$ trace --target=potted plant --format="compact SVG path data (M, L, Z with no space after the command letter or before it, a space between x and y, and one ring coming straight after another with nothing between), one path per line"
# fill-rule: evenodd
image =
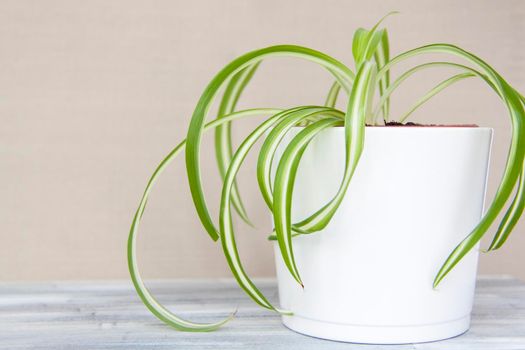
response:
M140 276L135 252L138 228L150 192L156 180L173 159L184 151L189 184L197 213L210 238L221 243L226 259L240 287L259 305L282 314L284 325L301 333L334 340L370 343L402 343L438 340L461 334L469 328L480 239L494 226L496 231L488 250L495 250L503 245L522 214L525 204L524 168L525 144L525 99L483 60L456 46L448 44L430 44L390 57L387 30L379 28L381 21L370 30L358 29L354 35L352 47L355 70L323 53L304 47L289 45L274 46L250 52L234 60L220 71L207 86L194 111L186 138L166 156L150 178L132 223L128 243L128 264L132 280L139 296L152 313L171 326L184 331L209 331L217 329L234 315L214 324L200 324L181 319L158 303L145 286ZM448 86L470 77L479 78L496 93L507 108L512 124L512 140L504 173L492 203L483 209L492 130L471 125L422 125L405 122L414 110ZM274 229L269 239L274 242L281 309L269 302L246 273L238 254L232 222L233 211L250 223L234 179L245 158L258 140L263 140L258 157L257 178L261 193L273 218ZM241 94L262 61L278 56L289 56L310 61L325 68L334 79L324 106L299 106L286 109L264 108L237 110L236 105ZM389 103L391 95L402 82L421 71L436 67L451 67L459 72L426 93L403 115L394 122L390 120ZM218 221L211 219L202 189L199 156L201 139L205 131L215 130L217 162L223 183ZM230 128L233 121L256 115L268 115L266 119L233 151ZM411 57L435 53L454 56L465 63L442 61L419 64L391 79L390 74L399 63ZM210 107L222 89L223 93L215 120L207 121ZM335 108L338 96L344 94L345 111ZM504 213L499 224L495 226L499 213Z

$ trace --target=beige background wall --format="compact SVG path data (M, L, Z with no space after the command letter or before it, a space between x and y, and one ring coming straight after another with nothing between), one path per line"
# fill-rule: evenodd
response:
M206 83L228 61L249 50L279 43L292 43L314 47L349 63L353 30L360 26L370 26L387 12L399 9L403 14L387 19L394 53L430 42L452 42L471 50L494 65L515 86L525 92L525 3L520 1L396 1L292 1L288 0L242 1L0 1L0 280L128 278L124 249L130 222L148 176L161 158L184 136L192 110ZM140 255L146 277L230 276L219 246L209 240L196 219L188 193L183 162L178 160L160 181L149 204L140 241ZM496 128L489 197L493 194L505 159L509 124L501 103L479 81L464 81L436 98L413 117L419 121L476 123ZM264 64L241 102L241 106L287 106L322 103L331 81L326 73L308 63L279 58ZM265 239L271 223L255 188L253 159L240 175L248 211L259 228L239 227L240 250L251 274L259 276L273 275L273 255ZM521 223L504 250L481 257L481 273L510 273L525 279L525 222ZM393 116L447 74L443 72L420 75L394 96ZM203 157L206 188L216 213L219 186L209 137ZM242 121L234 131L239 137L255 124Z

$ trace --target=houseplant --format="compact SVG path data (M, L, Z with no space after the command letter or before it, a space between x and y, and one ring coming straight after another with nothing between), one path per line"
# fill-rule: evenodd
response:
M464 332L468 327L477 258L475 251L481 238L494 224L500 213L504 213L488 250L498 249L503 245L522 214L525 205L523 164L525 153L525 99L492 68L478 57L456 46L448 44L433 44L420 47L390 58L387 30L379 28L381 21L369 30L359 29L355 32L352 45L355 71L328 55L308 48L290 45L274 46L250 52L231 62L216 75L203 92L193 114L186 139L171 151L154 172L149 181L133 220L128 241L128 264L133 283L142 300L152 313L171 326L184 331L209 331L217 329L234 315L214 324L199 324L181 319L158 303L145 286L140 276L136 256L136 236L149 194L156 180L173 159L185 149L186 166L190 188L197 213L211 239L220 240L226 259L238 283L255 302L264 307L282 314L285 325L300 332L331 339L379 343L398 343L441 339ZM512 139L505 170L495 197L481 217L491 133L489 129L469 127L390 127L389 98L401 83L418 72L436 67L453 67L458 73L440 83L421 97L398 121L405 122L412 112L433 96L454 83L472 77L479 78L498 95L507 108L512 122ZM280 294L284 309L279 309L268 301L245 272L236 247L231 206L245 222L249 220L235 183L235 177L247 154L258 140L264 140L258 159L257 178L262 195L272 215L275 228L269 238L275 242ZM280 55L308 60L325 68L335 81L329 92L324 106L300 106L287 109L263 108L235 110L239 97L262 61ZM367 169L392 170L398 162L421 158L420 148L426 149L433 162L406 162L408 170L420 175L431 174L437 182L428 197L417 197L419 188L407 195L395 191L383 198L380 190L373 193L374 200L389 202L397 198L401 208L423 208L420 224L406 230L406 215L400 215L372 231L366 229L382 219L371 215L368 195L362 188L374 189L363 180ZM223 183L218 224L210 216L200 180L200 142L204 131L215 129L217 162ZM415 252L414 259L406 263L407 256L383 255L382 265L392 267L422 265L420 269L406 271L394 269L375 278L366 269L371 266L370 253L351 255L353 243L374 248L392 244L406 252ZM443 61L420 64L402 73L394 81L390 79L391 70L407 58L428 54L449 54L463 60L465 64ZM233 151L230 130L232 121L255 115L269 116ZM407 312L407 318L384 315L383 322L366 318L367 314L381 317L380 310L370 308L377 303L407 305L407 292L418 305ZM216 119L206 123L210 107L224 87ZM440 218L431 209L456 202L461 201L461 219L449 216L458 212L457 207L440 210ZM439 176L439 170L455 166L461 177ZM336 174L328 185L319 169L331 167ZM346 111L335 109L338 95L346 93ZM358 305L343 301L354 298L367 307L359 312L361 319L353 317ZM447 319L452 313L441 312L446 307L463 312L457 320ZM389 296L390 285L379 286L382 277L394 284L393 296ZM347 244L339 257L331 248ZM387 334L387 327L395 327L397 335ZM430 227L444 230L442 239ZM309 193L323 192L326 196L308 197ZM394 179L401 179L410 172L399 172ZM428 234L424 240L417 239L417 232ZM326 162L312 170L306 165ZM336 304L339 314L326 309ZM373 321L371 333L362 330ZM425 256L431 256L430 262L422 263ZM445 249L448 254L436 261ZM438 197L444 188L447 196ZM411 231L396 240L403 231ZM364 266L356 272L355 264ZM416 206L410 198L420 200Z

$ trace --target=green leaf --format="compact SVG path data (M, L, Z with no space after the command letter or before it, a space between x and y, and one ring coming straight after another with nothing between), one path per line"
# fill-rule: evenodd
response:
M365 61L371 60L374 56L378 47L382 40L383 31L376 31L375 29L372 31L367 31L361 28L354 33L353 50L354 58L356 66L357 71Z
M342 121L337 118L332 118L319 121L312 124L305 128L295 136L287 147L280 160L275 177L275 188L273 206L273 212L276 235L282 257L285 264L296 281L303 286L295 261L292 246L291 201L295 179L300 160L309 142L321 131L329 127L333 127L338 125L342 125Z
M355 64L356 69L357 71L361 63L366 55L366 51L367 41L369 31L363 28L358 28L354 33L352 44L352 52Z
M405 122L408 117L418 108L426 102L431 98L436 95L441 91L448 87L456 82L466 79L466 78L475 77L475 75L471 73L462 73L453 76L443 81L429 91L423 96L416 101L413 106L410 107L407 112L406 112L398 119L401 123Z
M487 251L495 250L501 248L508 238L516 225L524 211L525 207L525 166L522 166L522 172L519 178L518 187L516 194L516 196L501 222L495 235Z
M356 77L349 99L348 109L344 120L346 146L345 171L341 185L337 193L328 204L306 219L295 225L291 225L287 212L288 208L286 202L287 181L294 178L293 173L280 172L275 178L275 184L273 208L273 212L276 234L284 261L293 277L300 283L302 283L294 261L291 246L291 234L290 230L294 226L301 230L316 231L323 229L330 221L343 199L351 179L356 168L363 148L366 116L370 113L375 84L376 64L370 61L363 63Z
M381 30L381 39L374 53L374 59L376 62L378 70L382 68L390 59L388 34L386 29ZM382 98L385 92L388 88L390 84L390 71L387 71L384 76L380 79L379 84L379 93ZM389 118L389 100L387 96L382 106L383 118L387 122ZM375 114L372 119L373 123L376 124Z
M335 107L337 100L341 87L337 82L334 82L331 87L328 94L324 105L327 107L335 108Z
M291 117L284 120L275 126L267 136L260 150L257 165L257 180L263 197L269 209L273 208L272 191L271 170L276 151L285 136L291 128L297 124L299 120L309 119L316 116L322 116L326 117L327 115L337 117L342 120L344 117L344 113L335 109L326 107L317 107L314 109L304 111L309 114L306 119L303 114L297 113Z
M299 46L284 45L280 46L274 46L250 52L234 60L218 73L205 89L194 111L188 131L186 153L186 166L190 189L196 210L203 225L210 236L214 240L218 240L219 234L210 216L202 188L199 157L201 136L206 117L216 95L223 84L234 75L245 68L258 62L265 58L275 56L287 56L301 58L317 63L331 72L336 80L342 85L345 90L349 91L354 75L350 69L338 61L320 52Z
M512 121L512 139L507 160L502 179L491 204L482 219L470 234L463 239L449 256L437 274L434 281L435 288L452 269L479 241L491 226L509 198L521 172L523 159L525 155L525 113L518 94L514 90L495 70L482 60L474 55L456 46L447 44L433 44L414 49L398 55L385 65L378 74L378 78L394 65L410 57L421 54L438 53L451 54L461 58L478 67L490 82L491 87L496 88L498 94L504 101Z
M347 110L345 117L345 140L346 146L345 169L343 179L337 193L328 203L315 213L306 219L295 225L302 230L311 231L318 231L324 228L330 221L343 199L361 155L364 143L365 125L366 116L371 113L371 105L373 98L373 92L376 85L376 63L369 61L363 63L357 75L349 99Z
M219 220L221 241L224 253L231 270L238 283L253 300L260 305L266 308L283 312L276 309L259 290L251 280L245 271L239 255L236 243L235 234L232 222L230 205L231 201L231 190L237 174L244 160L256 142L273 127L282 123L288 125L299 122L314 115L331 110L325 107L307 106L290 109L277 114L268 119L259 126L244 140L235 153L226 174L222 191Z
M360 69L361 64L372 59L376 53L378 46L382 46L379 49L382 53L388 55L389 47L387 34L385 30L378 30L379 26L388 16L399 13L395 11L389 13L382 18L373 26L371 30L360 28L355 31L352 44L352 51L356 67L356 71ZM382 58L386 58L383 62L388 62L388 58L386 55ZM378 66L381 62L377 62Z
M137 240L139 225L144 213L149 196L156 182L162 173L185 147L187 141L183 141L167 155L154 171L148 182L132 222L128 239L127 247L128 267L133 284L141 300L152 313L165 323L177 329L185 331L211 331L218 328L232 318L234 314L224 320L214 323L208 324L194 323L183 319L177 316L168 310L157 301L145 285L140 274L136 252ZM208 130L237 119L264 114L274 114L280 111L276 109L253 109L251 110L240 111L215 120L205 126L204 130Z
M501 222L495 235L488 249L488 251L499 249L507 240L523 213L525 208L525 157L522 164L522 168L518 183L518 186L515 197ZM520 97L522 104L525 104L525 98L521 94Z
M235 109L238 101L245 88L253 76L259 65L259 62L245 68L231 78L224 92L218 111L218 118L224 115L231 114ZM221 179L223 179L232 155L231 121L223 125L218 126L215 130L215 148L218 167ZM253 226L248 217L238 190L237 184L235 183L232 190L232 202L239 216L248 224Z
M443 61L438 62L432 62L424 63L407 70L396 79L392 84L388 86L387 90L382 94L380 100L377 104L373 114L374 115L373 119L375 120L386 102L390 97L391 95L401 84L403 82L417 72L430 68L439 67L448 67L457 68L463 71L468 72L483 79L494 89L497 94L498 90L494 87L490 81L485 75L474 69L470 67L456 63Z
M368 30L361 28L356 31L353 38L352 51L357 71L363 62L374 59L378 70L382 68L389 60L390 54L388 34L386 29L378 30L379 25L389 16L393 14L397 14L397 12L391 12L378 21L371 30ZM387 70L379 80L379 93L381 97L388 87L390 83L390 72ZM383 105L383 119L388 121L389 107L389 102L388 97ZM377 123L375 116L370 115L367 122L372 125Z

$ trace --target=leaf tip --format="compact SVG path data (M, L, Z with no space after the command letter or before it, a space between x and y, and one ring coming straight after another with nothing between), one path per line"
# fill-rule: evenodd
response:
M433 282L432 288L434 289L432 290L437 290L437 288L443 279L446 275L448 273L441 271L439 271L439 272L436 276Z
M481 251L484 253L488 253L499 249L503 245L493 241L489 246L487 249Z
M251 220L247 219L246 218L245 222L249 227L250 225L250 227L255 229L256 227L256 226Z
M291 311L287 310L275 309L275 311L282 315L287 316L292 316L295 314Z
M239 308L238 304L235 308L235 309L231 314L229 318L230 319L232 319L237 315Z
M435 279L433 283L432 288L435 292L436 291L438 286L440 282L440 280Z

